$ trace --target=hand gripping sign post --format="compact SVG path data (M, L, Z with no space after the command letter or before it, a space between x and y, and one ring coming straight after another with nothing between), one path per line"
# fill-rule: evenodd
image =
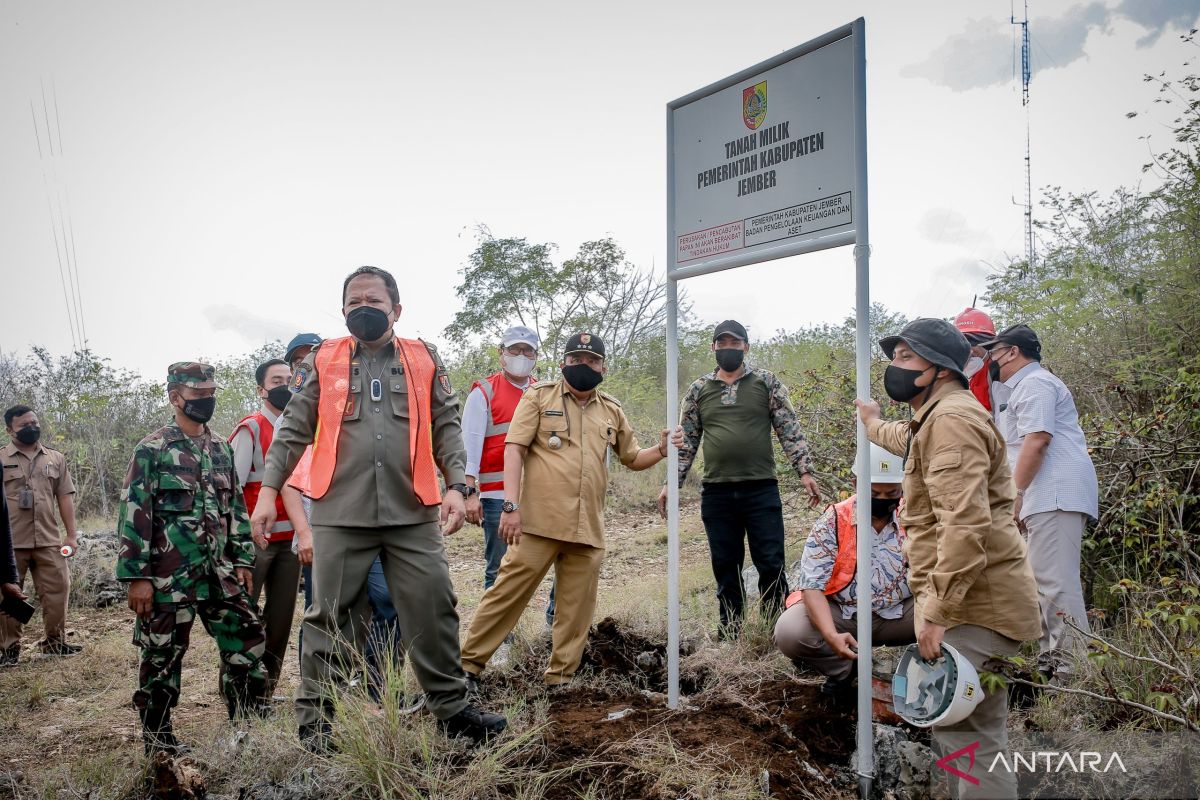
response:
M668 236L667 407L668 427L675 429L678 415L678 282L687 278L773 259L853 244L856 269L856 363L858 396L866 401L870 392L868 324L869 276L864 19L859 20L667 104L667 216ZM679 698L679 568L677 450L670 447L668 465L668 707L677 708ZM861 792L869 793L873 768L871 713L871 592L858 592L858 768ZM868 442L863 424L857 424L857 496L870 497ZM859 536L856 580L861 588L871 586L870 536ZM861 531L870 527L870 504L857 503L857 525Z

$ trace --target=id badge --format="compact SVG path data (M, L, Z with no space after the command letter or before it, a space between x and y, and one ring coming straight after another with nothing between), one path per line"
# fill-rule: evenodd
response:
M32 509L34 506L34 494L31 488L26 487L21 489L20 488L18 499L18 508L23 509Z

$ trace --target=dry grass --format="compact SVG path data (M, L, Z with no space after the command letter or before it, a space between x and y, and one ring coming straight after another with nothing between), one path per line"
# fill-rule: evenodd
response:
M635 775L651 796L684 788L672 796L761 798L761 766L730 763L718 753L684 751L666 731L651 732L566 766L548 761L549 703L538 687L547 649L543 617L549 578L518 627L509 664L489 671L485 705L510 717L510 732L494 745L471 752L441 736L429 714L402 715L392 694L380 706L353 692L339 697L336 731L340 753L329 758L314 758L298 746L290 704L282 704L274 718L250 725L237 743L216 686L217 651L211 639L197 625L184 666L182 699L175 716L177 734L189 744L210 793L256 797L270 784L301 788L312 797L617 797L605 774ZM73 608L68 619L73 639L86 647L83 655L63 660L27 656L20 666L0 673L0 727L6 732L0 747L0 798L131 798L143 796L147 768L130 699L136 680L137 654L130 642L133 614L121 606L104 609ZM686 639L695 652L684 659L684 672L706 693L733 692L740 683L785 675L791 668L773 652L768 631L751 615L743 640L718 647L712 640L717 614L705 540L694 503L685 510L682 538L681 612ZM611 615L629 630L659 642L665 639L665 527L656 514L609 514L610 544L602 575L598 618ZM480 529L470 527L446 541L465 631L482 591L482 538ZM640 685L627 677L606 672L582 676L576 683L583 690L620 695L638 692ZM298 684L294 637L279 691L287 693ZM410 674L391 675L392 689L412 688ZM26 633L27 653L41 626L36 616ZM799 542L801 522L791 520L792 538Z

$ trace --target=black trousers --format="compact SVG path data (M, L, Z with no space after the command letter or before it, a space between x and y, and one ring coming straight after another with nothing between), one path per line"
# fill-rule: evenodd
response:
M708 540L713 571L716 581L722 631L737 630L743 618L745 600L741 575L745 557L744 541L748 542L751 559L759 575L760 602L764 617L770 625L781 611L788 589L785 573L785 537L780 494L776 481L771 480L725 483L704 483L702 491L701 514Z

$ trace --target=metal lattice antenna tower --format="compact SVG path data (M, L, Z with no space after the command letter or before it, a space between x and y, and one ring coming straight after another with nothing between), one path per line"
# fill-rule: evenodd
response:
M1021 57L1022 105L1025 111L1026 134L1025 167L1024 232L1027 269L1032 269L1035 257L1032 215L1032 191L1031 168L1029 91L1031 75L1028 6L1027 0L1024 4L1024 20L1016 21L1014 13L1010 17L1011 24L1021 26Z

